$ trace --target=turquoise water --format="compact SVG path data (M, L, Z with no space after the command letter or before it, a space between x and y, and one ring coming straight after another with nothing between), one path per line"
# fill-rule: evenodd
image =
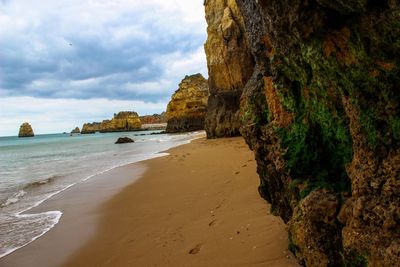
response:
M48 135L39 135L32 138L0 137L0 257L4 256L32 241L52 228L59 220L62 215L61 211L55 211L36 214L28 214L29 209L33 208L52 196L80 182L91 178L95 179L95 175L119 166L155 157L157 153L188 142L193 139L196 133L174 135L164 134L150 135L151 132L130 132L128 133L114 133L87 135L52 134ZM118 145L113 143L121 136L128 136L135 140L135 143Z

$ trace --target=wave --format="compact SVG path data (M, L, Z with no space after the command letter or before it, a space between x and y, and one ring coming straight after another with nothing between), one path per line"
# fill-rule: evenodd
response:
M36 187L44 185L50 183L54 182L56 178L60 178L63 176L54 175L50 177L45 179L29 183L25 185L23 189L26 190L32 188L36 188Z
M20 190L14 194L10 197L3 203L0 206L1 207L5 207L15 203L19 201L26 193L26 191L22 190Z

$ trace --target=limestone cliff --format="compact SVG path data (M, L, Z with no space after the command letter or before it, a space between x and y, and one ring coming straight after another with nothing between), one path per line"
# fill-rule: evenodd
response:
M139 117L136 112L128 111L124 111L114 115L114 117L110 120L103 120L101 123L97 122L89 123L85 123L82 127L81 134L92 134L96 132L106 133L107 132L117 132L132 131L136 131L141 129L141 122Z
M207 135L210 138L239 135L240 120L239 115L240 98L242 93L243 88L253 71L253 67L254 63L248 47L246 35L244 33L244 22L235 0L207 0L204 2L206 16L208 37L205 46L209 76L209 83L210 93L205 124Z
M81 132L81 134L93 134L100 131L100 127L101 123L97 122L92 122L94 123L87 123L83 124Z
M34 135L33 129L32 129L31 125L27 122L24 123L20 126L19 133L18 137L33 137Z
M156 114L150 115L140 116L141 123L144 124L154 124L167 123L167 117L166 112L162 112L161 114Z
M314 0L310 1L290 0L236 0L244 20L245 30L256 66L253 73L244 90L241 104L242 134L255 153L261 182L259 189L260 194L271 203L273 212L280 215L288 224L290 247L302 264L312 266L398 266L400 259L400 34L400 12L399 1L338 1ZM210 87L215 89L216 80L211 74L215 71L210 63ZM207 1L207 6L217 5L220 1ZM215 12L220 12L220 6L215 6Z
M175 132L184 132L204 129L204 121L209 92L207 80L200 74L194 74L196 75L186 76L179 85L179 89L173 94L167 108L167 118L168 120L166 132L172 133Z
M113 119L109 120L103 120L100 126L100 132L114 132L133 131L140 130L141 128L141 122L139 117L137 113L136 112L124 111L114 115Z

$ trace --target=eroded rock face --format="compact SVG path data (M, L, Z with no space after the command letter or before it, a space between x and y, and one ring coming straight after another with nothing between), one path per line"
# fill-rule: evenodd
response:
M204 121L209 92L207 80L200 74L194 74L196 75L186 76L179 85L179 89L175 91L167 107L167 114L168 122L166 132L172 133L177 132L184 132L204 129Z
M20 127L19 131L19 135L17 136L22 137L33 137L34 135L33 129L32 129L31 125L27 122L23 123Z
M100 127L101 123L97 122L92 122L94 123L87 123L83 124L81 132L81 134L93 134L100 131Z
M342 1L236 0L244 20L245 30L256 65L254 71L243 92L241 107L242 126L241 133L255 153L260 177L260 194L272 204L272 209L288 223L290 247L300 261L308 266L366 266L395 266L400 260L400 95L400 9L398 1Z
M167 117L166 112L162 112L161 114L156 114L150 115L140 116L141 123L144 124L154 124L167 123Z
M87 123L83 125L81 133L84 134L92 134L96 132L106 133L107 132L116 132L133 131L137 131L141 129L141 122L139 117L137 113L132 111L123 111L113 115L115 116L110 120L103 120L100 124L99 122Z
M80 132L80 131L79 127L77 127L71 131L71 134L79 134Z
M137 113L135 112L128 111L125 111L121 112L117 113L119 114L114 114L114 115L113 119L109 120L103 120L103 121L100 126L100 132L104 133L105 132L113 132L132 131L136 131L141 129L141 122L139 117Z
M231 136L239 135L240 121L239 115L240 99L242 93L242 89L253 72L254 63L248 46L246 36L244 33L244 22L240 11L234 0L206 0L205 5L206 18L208 25L208 38L205 45L205 49L209 74L209 81L210 95L207 110L205 125L208 138Z

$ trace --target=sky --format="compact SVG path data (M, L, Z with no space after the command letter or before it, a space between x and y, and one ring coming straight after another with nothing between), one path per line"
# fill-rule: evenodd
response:
M0 136L18 135L19 125L26 121L32 125L35 134L68 132L77 126L81 127L84 122L100 121L111 118L114 113L125 110L133 110L141 115L158 113L165 111L168 101L185 75L200 73L207 77L206 59L203 47L206 37L206 25L204 14L203 0L23 0L0 0Z

